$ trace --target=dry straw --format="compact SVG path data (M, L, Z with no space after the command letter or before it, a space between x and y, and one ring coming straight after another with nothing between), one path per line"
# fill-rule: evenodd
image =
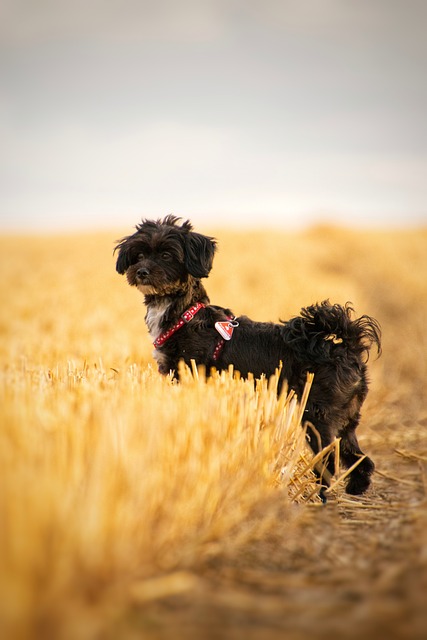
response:
M7 638L65 638L162 637L148 625L164 597L188 598L186 611L167 602L156 621L169 619L172 638L185 612L191 617L199 605L203 615L214 602L212 618L196 621L193 638L209 637L212 622L218 624L211 637L225 637L215 606L227 608L226 621L236 621L236 637L241 637L241 621L251 620L258 607L260 637L271 623L282 637L306 637L310 634L379 637L425 637L426 549L426 334L427 292L426 231L365 233L324 227L300 233L217 233L222 242L208 286L212 300L263 321L289 317L309 302L329 297L337 301L352 300L358 312L373 314L383 326L384 345L382 360L370 363L371 386L360 430L362 447L375 461L377 471L370 494L357 498L342 495L342 475L327 508L320 508L311 455L300 422L305 401L286 391L276 398L276 380L243 381L232 370L206 379L202 370L184 371L181 386L150 369L152 347L144 329L142 303L114 272L113 241L121 232L70 237L18 237L1 239L0 374L0 636ZM114 632L117 619L129 624L129 635ZM330 446L339 464L337 441ZM258 255L256 269L248 269ZM293 627L300 635L286 634Z
M199 563L232 548L236 550L264 534L275 518L267 515L270 496L280 490L281 506L296 501L318 501L315 480L300 420L311 382L309 378L301 406L293 393L277 395L278 373L269 380L243 380L231 370L207 377L202 369L182 367L180 385L169 377L163 378L149 368L134 365L122 371L105 369L102 362L78 367L72 362L52 369L32 368L24 361L21 366L4 371L1 389L4 423L3 440L0 455L3 480L0 491L3 563L0 595L4 616L9 623L33 626L41 618L52 623L52 610L60 617L65 602L77 606L93 588L99 595L104 588L149 579L158 574L195 567ZM255 516L261 505L264 517Z

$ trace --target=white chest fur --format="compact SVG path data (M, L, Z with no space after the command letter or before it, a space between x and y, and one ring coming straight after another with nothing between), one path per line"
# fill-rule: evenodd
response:
M148 308L147 313L145 319L150 335L150 336L154 342L160 335L161 333L161 327L164 315L169 307L170 303L165 301L156 305L152 305Z

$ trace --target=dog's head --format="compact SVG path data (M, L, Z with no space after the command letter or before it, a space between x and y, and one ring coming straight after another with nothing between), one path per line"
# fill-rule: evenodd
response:
M199 279L208 276L211 269L217 242L213 238L193 232L191 224L188 220L179 225L180 218L170 215L161 220L143 220L141 224L136 226L137 231L132 235L123 238L114 249L119 252L116 265L117 273L126 274L129 284L138 287L145 295L166 295L179 291L188 280L189 276Z

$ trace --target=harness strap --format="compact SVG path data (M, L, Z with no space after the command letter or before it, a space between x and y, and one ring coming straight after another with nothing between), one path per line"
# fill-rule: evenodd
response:
M191 321L200 310L206 306L206 305L198 301L197 303L184 312L178 322L172 327L160 335L153 343L156 349L161 346L177 331L185 324Z
M214 350L212 358L215 361L217 361L223 349L225 344L225 340L222 338L220 338Z
M169 329L161 334L153 343L153 344L156 349L160 347L175 333L186 324L191 321L200 310L206 306L206 305L198 301L197 303L184 312L178 322ZM227 321L216 323L215 327L220 334L220 336L227 336L219 339L213 353L212 360L217 361L224 347L226 340L230 340L232 336L233 330L238 325L233 316L227 316ZM217 327L217 325L224 325L222 326Z
M236 320L234 316L226 316L228 321L222 322L215 322L215 328L221 336L214 350L212 357L214 361L217 361L224 347L226 341L231 340L234 330L239 324Z

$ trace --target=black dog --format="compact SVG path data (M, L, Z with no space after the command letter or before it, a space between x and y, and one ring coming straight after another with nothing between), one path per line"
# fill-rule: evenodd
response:
M280 324L253 321L245 316L235 317L230 309L211 305L200 279L209 276L217 244L213 238L193 232L190 221L179 224L179 218L168 216L163 220L144 220L133 234L122 239L115 249L119 251L116 268L120 274L126 273L129 284L136 287L144 294L147 311L145 319L156 349L155 356L161 373L177 372L180 359L189 365L192 360L206 368L227 369L230 364L244 376L251 372L256 378L264 374L269 378L282 363L279 391L284 381L301 397L309 371L314 373L314 380L306 407L305 424L310 445L315 453L330 444L336 436L340 438L340 458L345 467L351 467L363 454L358 444L355 431L360 419L360 409L366 397L368 388L365 359L373 343L381 353L379 324L367 315L353 320L351 306L332 305L327 301L301 309L301 315ZM367 490L375 464L366 456L348 477L346 492L360 495ZM327 463L328 472L322 474L323 483L327 486L335 464L332 454Z

